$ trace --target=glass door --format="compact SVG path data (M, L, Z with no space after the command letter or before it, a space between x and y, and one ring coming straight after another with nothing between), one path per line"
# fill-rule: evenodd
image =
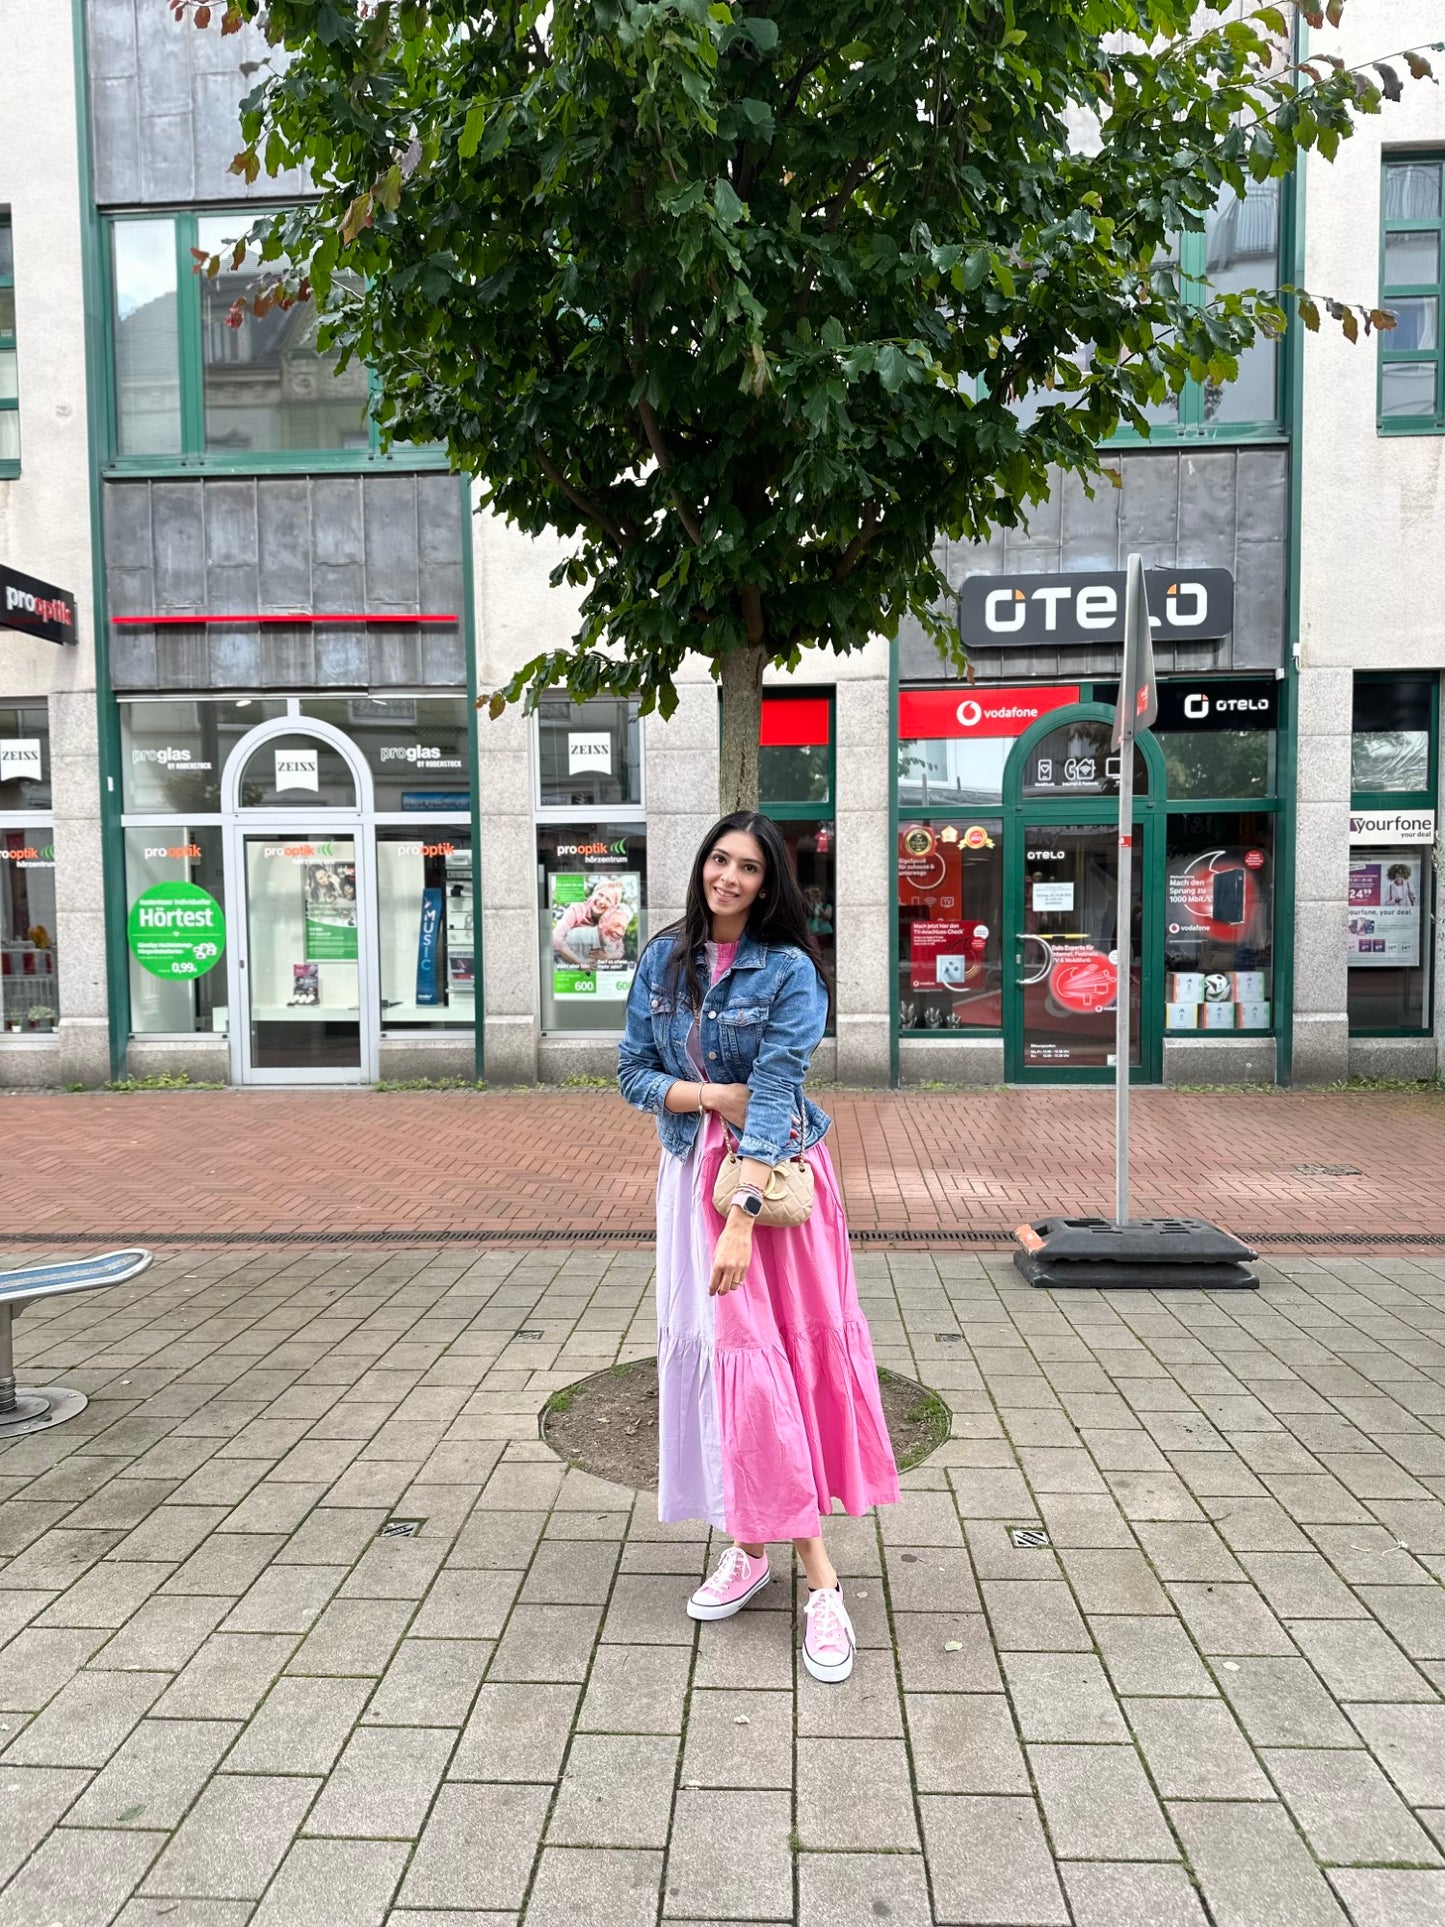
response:
M353 825L339 830L329 823L324 829L237 830L232 872L245 896L234 926L242 934L236 958L238 1021L233 1027L240 1081L252 1083L361 1083L377 1077L377 1016L368 935L373 929L369 851Z
M1018 832L1010 901L1012 978L1006 1027L1007 1073L1011 1081L1112 1082L1115 1060L1118 983L1117 954L1118 822L1023 821ZM1132 960L1128 990L1131 1014L1131 1078L1154 1082L1158 1075L1158 1025L1140 1022L1156 965L1145 939L1144 903L1150 871L1154 825L1136 820L1132 888Z

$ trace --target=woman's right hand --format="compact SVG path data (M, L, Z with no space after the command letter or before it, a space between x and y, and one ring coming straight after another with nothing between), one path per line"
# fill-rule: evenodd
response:
M704 1103L707 1110L715 1111L739 1132L745 1128L750 1089L746 1083L706 1084Z

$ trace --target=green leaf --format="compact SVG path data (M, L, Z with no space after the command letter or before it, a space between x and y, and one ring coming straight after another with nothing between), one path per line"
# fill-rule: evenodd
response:
M458 153L462 159L470 159L474 157L488 120L488 107L486 103L478 101L468 110L462 133L458 141Z
M775 51L779 44L780 32L778 22L766 17L750 17L738 23L738 30L740 34L750 40L759 52L768 53Z
M747 209L725 176L719 176L714 185L713 194L713 203L719 217L726 226L734 226L745 218Z

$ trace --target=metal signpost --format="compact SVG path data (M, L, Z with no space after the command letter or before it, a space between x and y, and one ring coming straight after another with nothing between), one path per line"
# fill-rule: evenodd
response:
M1115 1069L1116 1095L1116 1221L1121 1227L1129 1222L1129 1121L1131 1042L1132 896L1134 841L1134 759L1136 734L1152 725L1158 714L1157 687L1145 574L1141 557L1135 552L1128 557L1125 591L1123 667L1111 741L1120 762L1119 788L1116 943L1117 977Z

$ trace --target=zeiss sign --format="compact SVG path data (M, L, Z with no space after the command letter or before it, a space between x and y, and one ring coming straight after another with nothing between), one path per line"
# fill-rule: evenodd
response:
M1082 647L1122 644L1126 577L1122 572L1078 573L1055 575L974 575L965 579L958 598L959 637L967 648ZM1231 572L1219 569L1146 571L1147 596L1156 644L1220 639L1231 632L1234 618L1234 584Z

